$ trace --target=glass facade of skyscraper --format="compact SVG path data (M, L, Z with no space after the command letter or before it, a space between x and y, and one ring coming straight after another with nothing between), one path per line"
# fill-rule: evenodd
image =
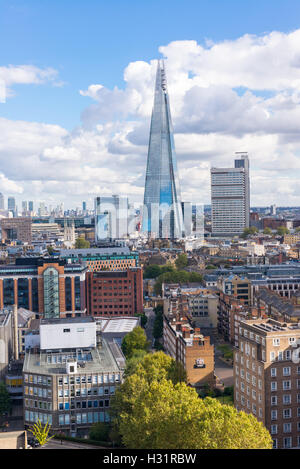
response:
M158 61L155 89L154 105L152 113L148 152L144 199L143 225L142 230L152 237L165 238L181 238L184 234L184 230L181 201L173 134L166 80L165 70L163 61Z

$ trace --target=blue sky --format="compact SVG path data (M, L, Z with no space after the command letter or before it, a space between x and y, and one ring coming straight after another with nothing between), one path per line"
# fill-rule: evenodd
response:
M92 83L100 83L109 88L115 86L124 87L123 72L129 62L140 60L148 61L159 57L158 47L175 40L195 40L201 45L207 38L216 42L240 37L246 33L259 35L275 30L286 32L291 31L299 27L300 3L296 0L183 0L20 0L1 0L0 5L1 9L0 22L0 65L30 64L42 68L51 67L59 72L59 80L65 84L60 87L32 85L17 85L13 88L18 97L7 101L6 105L0 107L0 115L8 118L59 124L70 130L80 123L80 113L88 103L88 99L79 95L78 90L85 89Z
M5 0L0 0L0 191L6 196L15 195L20 206L22 200L43 201L53 206L62 201L68 207L80 206L85 199L91 209L95 195L119 193L138 203L142 202L155 74L155 58L165 57L179 175L183 200L195 203L210 203L209 171L211 166L232 166L235 151L249 151L251 175L251 202L252 206L279 205L300 205L298 185L300 174L300 24L300 2L295 0ZM5 100L3 94L2 83L5 83Z

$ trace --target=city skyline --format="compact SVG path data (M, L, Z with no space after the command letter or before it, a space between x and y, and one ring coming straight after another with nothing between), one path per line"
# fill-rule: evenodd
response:
M164 58L169 75L168 81L182 199L194 203L210 204L209 172L211 166L227 167L234 152L248 151L251 168L251 206L267 206L271 205L300 206L297 189L300 165L300 144L297 124L300 114L299 81L300 33L295 20L285 14L292 6L295 13L299 6L289 0L283 7L276 0L272 5L273 16L269 16L266 1L258 3L261 13L259 20L248 3L238 8L235 1L226 2L226 7L216 0L200 6L194 1L190 1L191 8L182 9L179 2L172 2L173 17L171 22L164 21L171 2L166 2L158 22L154 7L138 6L135 1L129 9L127 17L137 25L116 46L123 9L120 1L111 2L119 9L110 17L111 8L100 2L88 1L89 8L83 9L75 5L67 20L70 39L59 48L55 38L47 34L53 21L59 38L65 34L65 25L60 19L68 6L46 1L41 5L33 0L22 2L16 0L13 4L3 1L0 38L6 45L0 65L0 190L6 197L12 196L19 200L45 201L49 205L55 206L62 202L68 207L80 206L83 199L91 209L95 196L126 195L132 203L142 203L146 168L148 139L157 59ZM97 30L92 16L99 17L100 5L108 24L103 32ZM139 44L136 36L146 12L150 21ZM81 18L84 35L81 49L75 36ZM157 34L154 41L150 32L152 26ZM13 22L19 26L15 37L16 28L8 27ZM78 51L75 58L72 40ZM85 66L77 70L82 59ZM163 32L161 27L164 22L167 26ZM103 40L111 25L110 34ZM86 58L86 50L90 50L90 56Z

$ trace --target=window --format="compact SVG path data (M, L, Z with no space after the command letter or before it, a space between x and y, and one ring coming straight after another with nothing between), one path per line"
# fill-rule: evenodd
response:
M286 390L290 390L291 388L291 381L283 381L283 389Z
M277 420L277 410L272 410L271 413L271 420Z
M271 425L271 434L274 435L272 434L277 434L278 430L278 426L275 424L276 425Z
M277 373L277 369L275 368L271 368L271 377L276 377Z
M292 427L291 423L284 423L283 426L283 432L286 433L290 433L292 428Z
M271 396L271 405L277 405L277 396Z
M270 361L275 361L275 352L271 351L273 352L270 352Z
M289 367L284 367L283 370L283 376L290 376L291 372L291 368Z
M273 382L271 382L271 391L276 391L277 389L277 382L275 381Z
M285 359L287 360L291 360L291 351L290 350L286 350L285 353Z
M68 328L66 328L64 329L63 330L64 333L69 333L70 331L70 329Z
M283 418L291 418L292 414L292 412L290 408L288 409L284 409L283 412Z
M283 444L284 448L291 448L292 446L292 439L291 437L287 437L283 439Z
M280 339L278 338L273 338L273 346L279 346L280 344Z
M291 404L291 395L289 394L285 395L283 395L283 404Z

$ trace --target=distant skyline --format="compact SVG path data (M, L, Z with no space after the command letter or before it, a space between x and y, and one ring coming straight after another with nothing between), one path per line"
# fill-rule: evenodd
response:
M295 0L250 0L186 0L147 1L101 0L0 0L0 40L2 45L0 59L0 191L5 197L14 196L19 207L22 200L44 201L48 207L63 202L66 208L79 208L84 200L91 209L95 195L127 194L130 202L142 203L157 59L165 58L179 176L183 201L210 204L210 166L230 167L235 151L247 151L249 155L251 186L251 206L300 206L298 184L300 169L300 36L299 22L300 4Z

